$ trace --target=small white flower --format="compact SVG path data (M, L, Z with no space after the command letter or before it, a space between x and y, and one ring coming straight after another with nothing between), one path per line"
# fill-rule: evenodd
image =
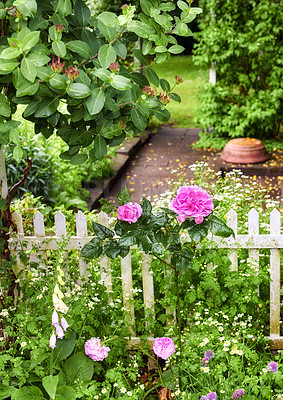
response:
M132 396L132 392L130 391L128 391L127 394L128 396Z
M120 390L121 394L122 392L123 394L127 392L127 391L123 386Z
M229 351L229 348L227 347L225 347L224 346L223 351Z
M239 355L243 355L243 351L242 350L238 350L235 352Z
M135 361L134 366L136 369L138 366L138 365Z
M224 343L224 347L226 347L230 346L231 342L229 341L225 341Z
M178 396L180 394L180 390L176 390L178 391L175 391L175 395Z
M24 341L22 342L21 343L21 347L24 347L28 344Z
M263 368L262 370L265 374L268 370L266 368Z
M103 388L101 392L104 394L108 391L104 388L104 390Z
M203 370L203 372L208 373L209 371L209 367L204 367Z
M113 386L116 387L119 385L116 383L114 383Z
M40 299L44 296L41 294L37 296L37 299Z
M223 332L224 328L221 326L218 328L219 332Z

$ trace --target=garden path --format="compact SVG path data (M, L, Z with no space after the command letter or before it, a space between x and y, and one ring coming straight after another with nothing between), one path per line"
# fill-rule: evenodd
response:
M159 129L157 133L150 135L149 139L141 148L124 170L121 176L116 179L114 185L109 189L105 191L103 197L114 203L118 193L125 186L130 190L133 202L138 202L144 197L150 197L152 200L165 191L170 188L170 180L175 180L182 174L185 178L185 182L189 182L193 177L193 172L187 167L197 161L203 161L208 163L209 167L215 171L228 171L234 168L241 169L245 175L252 176L254 180L258 181L265 186L272 188L272 198L278 196L283 199L283 152L275 152L267 162L259 164L245 165L229 164L221 161L219 157L220 151L214 151L194 149L190 146L198 140L199 128L190 129L176 128L169 126L164 126Z

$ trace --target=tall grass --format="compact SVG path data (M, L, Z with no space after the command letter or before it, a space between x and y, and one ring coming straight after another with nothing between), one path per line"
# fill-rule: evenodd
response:
M200 86L209 80L209 70L201 70L192 63L192 56L173 56L169 62L161 64L154 65L153 68L161 78L167 79L173 86L176 75L180 76L184 81L181 85L177 86L174 90L175 93L179 94L182 100L181 103L171 101L167 107L171 114L171 118L168 123L173 125L175 127L190 128L198 126L194 120L197 114L197 107L199 103L198 94Z

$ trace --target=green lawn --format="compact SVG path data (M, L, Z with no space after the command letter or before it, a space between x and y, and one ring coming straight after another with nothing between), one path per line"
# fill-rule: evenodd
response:
M209 70L201 70L192 63L192 56L173 56L169 62L161 64L154 65L153 68L161 78L167 79L171 85L174 84L176 75L180 76L185 81L173 90L182 97L181 103L171 101L167 107L171 114L171 120L167 123L172 124L176 127L181 127L190 128L198 126L194 120L196 116L196 109L199 103L198 96L198 88L209 79Z

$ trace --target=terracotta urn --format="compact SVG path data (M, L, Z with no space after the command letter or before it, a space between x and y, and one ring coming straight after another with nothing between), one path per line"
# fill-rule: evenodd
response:
M253 138L237 138L229 141L225 146L220 156L220 159L226 162L240 164L250 164L264 162L269 158L268 154L261 141L257 139Z

